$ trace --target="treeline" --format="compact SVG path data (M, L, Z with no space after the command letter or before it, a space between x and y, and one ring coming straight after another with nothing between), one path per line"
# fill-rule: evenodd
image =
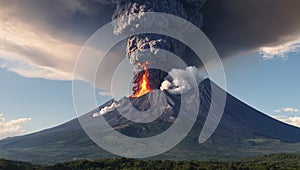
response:
M251 158L250 159L238 162L215 162L193 161L188 161L148 160L129 159L123 158L113 158L97 160L90 161L88 160L79 160L70 162L60 163L54 165L48 166L41 166L33 165L26 163L16 162L12 161L0 160L0 169L7 170L73 170L121 170L119 169L128 170L149 170L153 169L162 170L166 169L179 170L217 170L215 169L224 170L228 169L233 170L271 170L300 169L300 154L273 154L271 155L263 156Z
M29 163L22 162L12 161L7 160L3 159L0 159L0 170L34 170L39 167L37 167Z

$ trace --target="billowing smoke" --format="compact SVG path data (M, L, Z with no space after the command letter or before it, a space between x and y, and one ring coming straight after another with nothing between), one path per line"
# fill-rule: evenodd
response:
M114 110L118 107L119 107L119 104L115 103L117 102L112 102L112 104L108 106L106 106L100 109L100 111L93 114L92 116L94 117L98 117Z
M192 86L196 84L192 82L195 82L196 80L197 86L203 79L201 76L199 69L193 66L190 66L185 69L186 70L178 69L172 69L168 74L170 75L162 83L160 87L161 90L165 90L172 94L177 94L175 95L182 94L183 94L190 90L192 88L198 88Z
M162 23L157 23L157 20L150 18L146 18L145 12L160 12L175 15L189 21L200 28L204 22L201 13L201 8L206 0L115 0L112 2L116 5L116 9L113 15L113 19L120 18L119 22L115 23L114 34L118 35L130 31L130 32L139 29L139 22L146 21L149 26L156 28L163 29L160 27L168 24L168 20ZM173 53L180 57L182 53L185 49L183 45L180 44L170 37L154 34L143 34L139 35L134 35L128 39L126 49L126 56L130 59L130 63L134 65L135 69L135 74L133 92L137 88L140 77L138 72L142 70L142 65L148 60L150 68L153 63L157 64L162 62L159 56L160 49L162 49ZM161 83L166 75L164 72L157 70L153 70L149 72L149 77L152 77L158 80L150 80L153 87L159 88ZM176 28L177 31L186 31L183 25L182 28ZM133 14L135 15L129 18L123 17ZM166 26L166 31L169 31Z

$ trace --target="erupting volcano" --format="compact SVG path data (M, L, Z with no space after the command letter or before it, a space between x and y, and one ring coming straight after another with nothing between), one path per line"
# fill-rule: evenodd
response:
M130 96L130 98L134 98L142 96L148 93L153 90L150 86L149 79L149 72L147 66L149 63L150 62L146 62L142 64L143 69L142 73L143 72L140 79L135 80L134 84L135 83L136 83L138 88L137 91L134 91L134 94Z

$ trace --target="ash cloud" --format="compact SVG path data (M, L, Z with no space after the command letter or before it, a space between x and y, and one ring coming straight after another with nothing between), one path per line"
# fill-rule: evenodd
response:
M114 33L117 35L121 34L125 32L131 32L135 30L139 29L139 22L147 22L148 26L156 27L156 26L160 27L164 25L168 25L168 21L161 21L165 23L157 23L157 20L144 15L145 12L160 12L175 15L182 18L186 19L193 23L199 27L201 27L203 23L201 12L201 8L206 0L190 0L186 1L174 0L133 0L125 1L121 0L112 1L116 4L116 9L113 16L113 19L120 18L120 19L115 25L114 29ZM148 34L144 34L142 35L136 35L129 38L127 43L126 50L127 57L129 58L131 63L135 66L136 69L141 69L140 65L146 61L150 61L152 63L159 61L155 57L159 51L158 49L162 49L177 53L181 52L177 50L182 50L176 42L170 38L162 35ZM149 56L144 54L145 49L149 49L153 55ZM122 16L128 16L132 14L136 14L129 18L125 18ZM178 28L178 30L184 31L184 28ZM185 10L188 8L190 10Z
M248 0L208 0L202 10L205 23L202 29L213 43L222 57L230 57L245 52L260 50L261 47L274 47L300 38L300 0L262 0L258 1Z
M211 40L219 53L221 58L231 57L245 52L258 51L263 47L274 47L294 41L300 37L300 1L296 0L263 0L259 1L247 0L209 0L205 1L191 0L181 0L180 3L182 4L187 16L189 16L189 21L200 27L202 26L202 30ZM123 1L113 0L94 0L103 4L109 4L112 6L116 6ZM146 2L148 1L140 1L140 3ZM194 60L191 58L187 60Z
M1 24L0 28L3 33L0 38L4 40L9 37L10 41L2 41L1 44L1 59L7 61L14 61L8 69L24 76L29 77L62 80L69 80L73 72L73 64L76 60L77 54L84 42L99 28L112 20L112 15L115 16L122 13L114 12L119 4L119 9L127 9L126 4L138 2L135 10L143 7L146 10L153 11L158 9L150 7L158 0L151 1L115 0L74 0L66 2L65 0L54 0L50 1L42 0L1 0L0 5L0 16ZM181 9L185 11L181 17L186 17L196 25L201 26L203 30L213 43L222 58L230 57L240 53L259 50L263 47L282 47L281 44L289 44L300 38L300 0L262 0L258 1L250 0L207 0L204 5L204 1L192 0L174 0L169 4L160 6L165 9L171 7L173 3L180 4ZM158 37L146 40L142 37L137 37L130 42L139 44L139 49L148 48L150 43L163 37ZM200 66L193 55L185 55L185 60L191 65ZM25 44L26 49L32 49L32 42L37 42L37 47L30 51L30 56L27 50L12 47L19 44ZM164 41L157 44L151 44L150 47L161 47L168 50L170 43ZM51 55L46 55L46 48L51 48ZM109 82L110 80L107 75L106 79L102 79L101 82ZM121 52L117 51L116 57L123 57ZM32 33L36 34L35 38L26 33ZM127 48L131 51L138 51L134 48ZM10 54L18 53L17 57ZM20 68L25 69L20 74ZM8 33L2 31L4 29L8 30ZM273 48L271 52L279 50ZM172 9L175 13L178 8ZM109 89L101 86L101 89ZM128 8L134 6L129 4ZM117 61L111 59L113 63ZM107 62L108 67L111 62ZM288 47L284 49L292 49ZM157 2L161 4L164 2ZM41 68L43 72L39 71Z

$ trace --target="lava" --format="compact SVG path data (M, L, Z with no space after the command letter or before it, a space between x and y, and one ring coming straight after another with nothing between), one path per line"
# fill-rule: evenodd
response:
M142 65L144 72L142 76L142 77L138 83L138 89L134 94L130 96L130 98L134 98L142 96L150 92L151 90L152 92L152 87L151 89L149 81L148 76L149 78L149 72L147 66L149 63L150 62L146 62L143 64Z

